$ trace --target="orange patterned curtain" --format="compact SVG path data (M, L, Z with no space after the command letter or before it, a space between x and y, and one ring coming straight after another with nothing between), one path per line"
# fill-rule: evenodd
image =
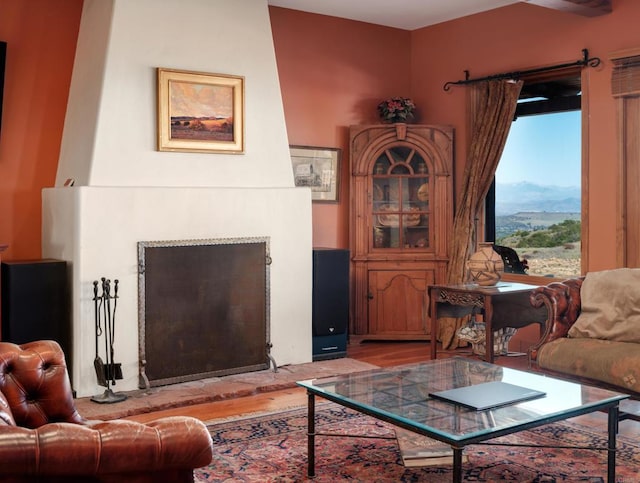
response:
M510 80L489 80L470 85L473 90L471 94L470 111L472 115L471 139L462 187L457 201L451 245L449 251L451 255L448 267L447 280L448 284L460 284L466 281L466 261L475 249L477 239L476 220L490 186L503 151L513 118L523 82ZM458 347L457 329L466 323L469 318L441 318L439 322L439 337L445 350Z

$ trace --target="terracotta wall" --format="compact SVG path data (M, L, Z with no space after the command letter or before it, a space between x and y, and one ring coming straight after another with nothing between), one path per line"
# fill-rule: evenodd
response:
M454 87L447 93L442 88L445 82L464 78L464 70L469 70L473 78L496 73L579 60L584 48L603 60L600 67L583 71L584 110L589 118L589 130L584 132L588 155L585 171L590 181L584 188L589 194L588 270L596 270L614 267L616 262L616 199L618 187L616 132L616 104L610 94L611 67L608 57L610 52L640 46L640 33L635 24L640 15L640 3L633 0L615 0L613 14L590 18L521 3L411 32L409 44L402 31L279 9L272 9L272 21L289 134L291 143L343 146L345 158L348 154L347 124L376 121L374 107L377 100L389 95L406 93L406 79L411 78L410 93L420 108L419 122L452 124L456 130L456 187L460 185L465 160L467 139L464 88ZM345 246L348 238L348 208L344 201L338 206L314 206L314 241L331 246ZM403 53L410 53L409 71ZM550 180L561 184L562 180L553 180L554 173L549 173ZM397 41L392 43L383 34Z
M640 2L633 0L613 0L614 13L599 17L587 18L521 3L412 32L412 94L418 104L425 106L425 121L448 123L456 127L456 186L460 186L460 180L464 167L468 138L465 115L465 87L453 87L448 93L443 90L444 82L464 79L464 70L469 70L471 78L560 63L572 62L581 58L583 48L587 48L592 56L601 57L602 65L583 70L583 109L589 121L583 142L587 148L584 169L588 182L582 189L588 196L588 235L587 271L615 268L616 264L616 222L619 215L616 208L619 178L616 133L616 103L610 93L611 64L608 59L611 52L640 46L640 32L636 26L640 13ZM537 327L533 325L520 330L511 342L509 350L526 351L537 339ZM549 182L563 184L549 172Z
M276 8L270 9L289 143L343 148L340 202L336 204L313 203L314 246L348 247L348 125L377 121L375 106L379 100L394 95L411 95L419 105L418 122L453 124L456 129L456 186L460 181L467 143L464 88L442 91L443 82L462 78L466 68L475 76L578 59L584 47L604 61L602 67L585 70L586 100L591 125L586 140L589 149L588 178L590 228L588 257L590 270L609 268L615 265L615 228L618 179L616 139L616 105L609 92L610 73L609 52L640 46L640 30L635 26L640 15L640 2L633 0L613 0L614 13L600 17L587 18L521 3L412 32ZM2 134L0 140L0 243L10 243L5 259L35 258L40 257L41 189L54 183L60 141L82 1L51 2L46 0L0 0L0 38L9 42Z
M270 8L271 19L288 135L290 144L342 148L341 188L338 204L313 203L313 244L317 247L347 248L349 244L348 135L350 125L378 122L376 106L383 99L393 96L410 96L410 32L325 16L304 13L282 8Z
M2 131L0 135L0 244L10 244L2 257L6 260L41 258L41 189L54 185L65 113L82 5L82 0L68 0L52 2L48 0L0 0L0 40L8 42L5 80Z
M314 246L348 247L348 125L377 121L375 106L381 99L394 95L410 95L410 32L277 8L271 8L272 24L290 144L336 147L343 148L340 199L338 204L313 203ZM41 189L54 185L68 91L83 0L68 0L53 3L46 0L0 0L0 39L9 41L3 131L0 143L0 202L4 212L0 220L0 243L10 244L3 259L27 259L41 257Z
M616 103L610 93L611 64L608 59L610 52L640 46L640 31L637 27L637 20L640 16L640 3L635 0L613 0L613 13L598 17L589 18L521 3L412 32L412 91L417 103L425 106L425 121L454 124L457 133L456 178L458 187L465 160L467 136L465 126L465 88L456 86L446 93L442 88L445 82L464 78L464 69L470 70L471 77L480 77L492 74L578 60L584 47L589 49L590 54L601 58L602 66L583 70L583 104L589 118L589 128L584 141L588 147L588 161L585 167L589 183L582 189L589 195L588 271L616 267L616 201L619 179L616 137ZM549 172L549 180L561 185L562 180L554 179L554 172Z

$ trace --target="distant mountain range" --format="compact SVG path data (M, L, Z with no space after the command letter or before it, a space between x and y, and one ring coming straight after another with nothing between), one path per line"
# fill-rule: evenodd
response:
M496 216L504 216L524 212L581 213L581 187L542 185L526 182L516 183L496 183Z

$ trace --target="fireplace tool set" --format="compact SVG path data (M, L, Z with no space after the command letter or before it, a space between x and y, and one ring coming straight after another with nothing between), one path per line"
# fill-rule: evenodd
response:
M116 380L123 378L121 364L114 362L114 346L116 314L118 295L118 279L114 280L112 294L111 280L102 277L101 282L93 281L95 324L95 356L94 363L98 384L107 388L102 395L92 397L91 401L99 403L115 403L125 400L128 396L114 393L110 386L116 385ZM100 355L100 347L101 341L104 346L105 362ZM99 285L101 285L101 292L99 295Z

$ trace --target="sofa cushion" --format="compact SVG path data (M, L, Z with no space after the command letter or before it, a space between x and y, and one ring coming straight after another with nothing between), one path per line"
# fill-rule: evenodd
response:
M619 269L587 273L581 288L581 310L580 314L568 333L568 337L575 338L591 338L625 342L631 342L640 343L640 269L623 268Z
M537 362L541 368L573 376L582 377L618 386L622 392L628 390L636 393L640 392L640 344L585 338L559 338L542 346L538 353Z

